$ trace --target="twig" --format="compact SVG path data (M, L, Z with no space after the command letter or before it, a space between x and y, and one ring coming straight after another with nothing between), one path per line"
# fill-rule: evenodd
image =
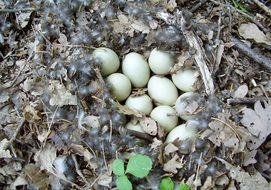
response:
M253 104L258 101L265 101L269 100L265 97L255 97L253 98L235 98L227 99L227 104L231 105L244 104Z
M196 64L199 69L205 86L205 90L208 95L214 94L214 87L213 80L211 76L211 74L208 68L204 58L204 52L198 41L196 35L192 32L194 31L187 31L185 26L186 22L186 21L183 15L182 11L177 10L176 12L176 16L174 16L168 13L159 11L157 14L157 17L163 20L168 24L177 26L181 30L184 35L184 36L190 47L190 48L195 49L196 53L195 53L194 57Z
M271 58L267 57L263 55L258 52L256 52L253 50L248 46L242 42L238 39L232 36L231 39L231 41L235 44L234 46L241 52L250 58L257 63L263 66L269 70L270 72L271 70Z
M212 120L218 121L229 127L235 134L240 141L241 137L240 136L232 126L222 120L217 118L211 117Z
M40 9L32 8L24 8L20 9L0 9L0 12L8 13L19 12L24 12L33 11L37 11Z
M237 9L234 7L233 6L224 4L219 2L215 0L209 0L213 3L217 5L223 6L237 12L242 15L255 24L265 32L267 32L267 31L263 25L258 21L256 20L251 16L246 13L242 12L241 10Z
M79 176L83 179L84 183L88 186L90 186L90 185L82 173L78 165L78 163L76 159L74 154L72 154L72 158L75 164L76 171Z
M206 0L202 0L192 8L189 10L193 13L194 12L208 1Z
M258 0L253 0L254 3L260 8L264 11L265 11L268 16L271 16L271 9L270 9L261 2Z

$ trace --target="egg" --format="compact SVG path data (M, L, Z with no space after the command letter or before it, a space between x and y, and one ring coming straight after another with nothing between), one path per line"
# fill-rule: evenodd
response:
M148 60L150 68L153 73L161 75L165 75L169 73L171 68L173 67L174 63L174 61L172 57L169 53L162 51L156 49L158 48L156 48L151 51L151 52Z
M94 56L92 57L99 59L101 62L101 73L103 76L107 76L117 71L120 65L120 61L117 54L112 50L108 48L102 47L101 47L94 50L92 55Z
M127 123L125 127L130 130L136 131L141 133L145 133L145 132L142 128L142 127L139 122L135 123L134 123L130 121L130 122Z
M181 118L186 121L194 118L194 115L190 113L186 110L187 106L189 106L189 102L187 100L192 98L195 94L196 93L191 92L187 92L179 96L175 103L175 109L176 111L180 117Z
M178 118L175 111L172 107L164 105L162 106L158 106L152 110L151 114L150 115L152 119L156 121L159 125L160 126L167 132L171 131L173 128L177 126L178 122Z
M123 75L125 74L118 73L114 73L110 75L109 75L106 80L107 84L109 84L109 87L111 91L112 96L115 97L118 101L122 101L124 100L130 95L131 91L131 83L127 76Z
M197 90L195 83L198 81L199 73L198 71L190 69L185 69L187 70L180 70L178 71L174 74L172 74L172 80L174 84L175 84L177 88L185 92L193 92Z
M126 101L125 104L128 108L133 109L137 111L141 112L148 115L149 114L150 114L153 108L153 106L151 98L147 95L143 94L145 95L135 96L129 96Z
M150 78L147 88L148 88L148 92L149 96L153 99L155 104L158 105L170 105L168 106L174 105L175 102L178 97L178 91L177 89L171 80L168 79L168 78L155 75Z
M196 129L195 129L191 127L187 127L187 125L186 124L182 124L176 127L171 131L170 132L167 136L166 141L167 142L169 143L172 142L177 139L182 140L182 141L187 139L190 138L192 139L196 137L197 133Z
M145 87L150 77L150 70L148 64L142 55L139 54L134 52L130 52L132 53L127 54L124 59L122 65L122 72L129 78L131 82L134 87Z

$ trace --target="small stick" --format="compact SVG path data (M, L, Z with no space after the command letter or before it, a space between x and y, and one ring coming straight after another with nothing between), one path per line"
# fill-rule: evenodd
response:
M21 12L36 11L40 9L30 8L23 8L21 9L0 9L0 12L8 13Z
M253 98L235 98L227 99L227 104L231 105L244 104L253 104L258 101L267 101L269 100L265 97L255 97Z
M264 11L265 11L268 16L271 16L271 9L270 9L261 2L258 0L253 0L254 3L260 8Z
M231 41L235 44L234 46L241 52L250 58L257 63L266 68L270 71L271 71L271 58L263 55L258 52L256 52L253 50L248 46L242 42L238 39L232 36L231 39Z

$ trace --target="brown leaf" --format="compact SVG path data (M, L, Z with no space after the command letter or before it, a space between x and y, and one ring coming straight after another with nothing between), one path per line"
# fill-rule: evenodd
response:
M184 163L182 159L179 159L181 158L177 155L176 154L173 158L166 163L164 164L163 169L164 171L176 174L179 171L176 169L179 169L183 167L184 165Z
M35 189L44 190L50 189L49 188L49 177L47 173L46 172L42 172L38 167L33 164L28 164L24 167L23 171L25 178Z
M156 122L152 119L148 117L142 117L144 118L139 118L140 125L141 125L143 130L148 134L153 136L157 135L157 126Z
M141 113L132 109L128 108L127 106L121 105L121 104L117 102L116 105L117 103L117 107L119 112L124 114L126 115L135 116L140 118L144 116L145 115Z
M171 143L170 143L165 147L164 152L165 155L169 155L169 154L177 151L178 149L178 147L177 147Z

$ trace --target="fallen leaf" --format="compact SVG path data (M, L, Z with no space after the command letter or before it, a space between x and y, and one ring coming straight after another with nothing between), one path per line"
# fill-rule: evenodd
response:
M271 105L266 103L264 108L259 100L254 105L254 110L249 108L245 108L243 111L243 117L241 120L242 125L245 126L252 135L251 136L248 143L248 148L252 150L252 149L256 149L265 141L267 137L271 132Z
M246 39L252 39L259 43L264 43L268 45L271 45L271 39L270 39L260 30L256 24L252 23L247 23L245 24L241 24L238 30L239 34Z
M118 110L121 114L122 113L126 115L135 116L140 118L144 116L145 115L141 113L132 109L131 109L124 105L121 105L121 104L117 102L117 104L116 102Z
M110 185L112 182L112 175L107 173L100 175L98 180L98 184L105 187L110 187Z
M182 159L179 159L181 158L177 155L174 155L174 157L166 163L164 164L163 169L164 171L176 174L179 171L176 169L179 169L183 167L184 165L184 163Z
M76 95L72 95L65 87L63 84L59 84L61 83L57 80L53 80L49 86L49 90L51 94L51 97L49 102L51 106L57 105L57 106L61 107L65 105L77 105L77 97Z
M40 168L33 164L28 164L24 167L23 172L23 176L26 180L27 181L31 184L33 188L43 190L49 189L49 177L47 173L40 170Z
M6 147L9 142L5 137L1 142L0 140L0 158L11 158L12 157L9 150L6 150Z
M156 122L152 119L148 117L141 117L143 118L139 118L139 121L142 128L146 133L153 136L157 135L157 131L158 131Z
M152 144L151 143L151 148L149 148L153 151L159 150L161 146L163 143L162 141L157 139L158 138L154 138Z
M235 179L239 184L240 190L250 190L254 189L269 190L269 184L263 176L258 172L257 171L252 175L242 170L242 168L234 166L222 159L216 157L216 159L217 159L224 164L227 170L229 170L229 174L231 178Z
M50 144L46 144L46 146L40 151L35 153L34 160L35 160L37 164L39 164L41 169L43 170L44 169L52 173L53 173L53 163L56 157L56 150L55 146Z
M257 150L255 150L251 151L245 152L245 157L243 163L244 166L248 166L248 165L257 163L257 159L256 161L255 157L257 153Z
M170 155L168 154L172 153L176 152L179 148L174 145L171 143L170 143L165 147L164 152L165 155Z

